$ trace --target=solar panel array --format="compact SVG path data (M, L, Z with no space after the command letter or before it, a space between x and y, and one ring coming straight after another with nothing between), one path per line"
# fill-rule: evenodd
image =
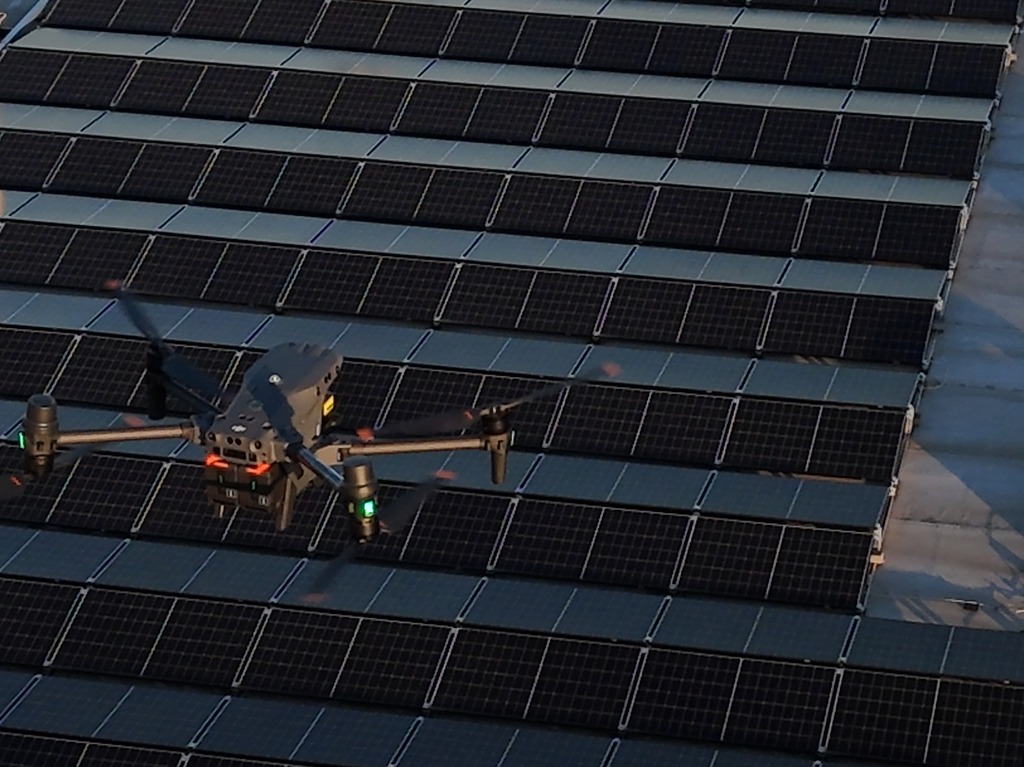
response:
M59 765L595 765L883 764L1019 765L1024 695L1019 636L876 620L862 615L870 574L930 353L931 332L956 260L1016 19L1016 2L941 0L732 3L288 0L55 0L35 28L0 53L0 436L13 440L27 395L47 390L61 402L64 428L103 427L145 410L144 343L101 287L115 277L144 297L169 340L224 386L233 386L263 351L289 339L335 346L346 358L336 389L340 426L351 429L520 396L608 358L625 373L519 409L507 483L495 487L480 456L460 453L378 459L384 504L440 466L459 474L400 535L370 544L327 601L313 609L299 598L348 539L345 515L332 492L307 491L287 532L238 510L216 519L204 500L199 451L175 440L127 445L88 458L0 509L0 754L13 763ZM18 466L19 450L0 445L0 469Z

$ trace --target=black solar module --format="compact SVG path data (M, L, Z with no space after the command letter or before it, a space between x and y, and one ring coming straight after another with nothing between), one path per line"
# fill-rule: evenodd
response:
M64 430L119 425L147 413L146 345L104 288L114 278L139 295L168 342L231 394L265 350L291 340L332 346L345 358L332 392L335 425L348 431L515 399L610 360L623 372L517 408L506 482L495 487L483 457L450 452L377 458L382 510L440 467L458 476L415 510L403 531L361 547L321 602L305 600L333 556L353 546L345 501L326 485L302 492L288 530L242 507L215 517L205 496L203 453L179 438L109 446L0 506L0 764L414 767L824 766L846 764L1019 765L1024 692L1019 636L880 620L862 615L890 499L986 143L1018 11L1013 0L772 0L746 10L731 2L394 2L359 0L54 0L0 52L0 437L0 468L19 467L18 426L26 397L45 390L59 400ZM174 418L193 409L173 392L166 405Z

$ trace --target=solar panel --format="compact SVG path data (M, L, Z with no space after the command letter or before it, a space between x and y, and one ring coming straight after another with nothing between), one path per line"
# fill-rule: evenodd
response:
M396 3L393 8L376 42L375 49L381 52L413 55L436 56L455 16L455 10L451 8Z
M145 535L178 537L188 540L220 540L224 535L229 519L215 517L205 495L202 467L186 464L176 464L169 467L152 500L140 527L140 532Z
M621 585L665 589L670 583L679 558L688 518L683 515L609 509L604 509L592 541L582 576L583 581Z
M129 685L117 682L85 678L77 679L48 676L40 680L31 691L3 720L4 728L41 732L48 732L81 737L90 735L97 730L104 720L130 689ZM86 700L90 705L83 705Z
M974 123L943 122L915 119L912 124L908 143L903 157L903 171L927 174L947 174L962 178L970 178L977 168L979 152L985 135L985 128Z
M513 63L555 66L572 66L587 29L588 19L569 16L551 16L535 14L527 14L508 60Z
M37 190L41 188L68 142L67 138L63 136L33 133L3 132L0 136L0 182L8 189L19 188Z
M73 227L40 224L33 222L5 221L0 229L0 278L6 282L39 285L44 284L76 231Z
M83 751L87 746L84 742L34 735L5 732L0 732L0 750L21 765L28 767L78 767Z
M654 392L648 402L643 423L632 452L636 457L661 460L668 459L685 463L711 464L715 461L725 430L732 402L730 398L721 396L704 396L662 392ZM686 428L680 428L679 424L686 424Z
M188 0L171 0L155 5L145 0L123 0L108 27L113 30L128 31L140 33L170 33L188 4Z
M936 675L941 672L950 640L951 627L881 619L862 615L851 647L847 655L847 662L852 666L903 671L923 674Z
M83 137L79 137L72 143L70 151L60 164L48 187L49 191L101 195L112 195L117 192L142 149L142 143Z
M409 368L404 371L398 389L394 394L389 407L386 423L395 423L465 406L473 402L480 385L480 375L474 373L443 370Z
M1001 46L981 46L951 43L939 43L935 48L935 56L931 68L928 83L928 92L959 96L991 97L996 89L1004 68L1005 52Z
M319 705L289 703L273 700L264 700L234 697L202 738L200 746L213 752L225 752L263 757L287 759L315 723L322 709ZM262 721L268 723L255 732L249 732L247 725L253 721Z
M45 390L47 383L53 375L71 339L70 334L40 331L19 330L0 327L0 394L21 399Z
M444 52L447 57L462 59L489 59L506 60L518 36L525 17L516 13L496 12L467 8L462 11L452 32Z
M384 403L384 399L392 384L398 371L399 366L349 360L345 360L342 369L333 388L336 395L337 424L343 428L358 428L375 423Z
M842 357L851 316L856 299L850 296L838 294L822 294L780 291L777 295L764 343L765 350L779 352L802 350L822 356Z
M745 399L740 403L731 431L725 459L727 465L738 467L777 467L781 470L799 470L807 465L821 410L821 406Z
M871 89L898 90L917 92L926 91L929 73L935 52L935 43L881 39L871 39L868 43L860 77L860 87Z
M1024 756L1024 748L1020 742L1018 724L1024 712L1024 692L1021 688L944 679L940 682L927 744L928 758L942 764L991 765L1012 765ZM964 715L963 711L984 710L984 717L979 719Z
M797 37L794 33L759 29L735 28L730 31L719 67L718 74L723 77L739 79L756 79L760 81L776 82L784 79Z
M549 233L562 231L572 210L581 181L575 179L516 175L511 177L497 209L493 222L494 230L515 231L529 233Z
M687 132L683 149L687 156L720 160L748 160L753 156L766 111L758 107L713 103L701 103L696 108L692 122Z
M97 26L105 26L116 13L120 4L119 0L101 0L94 2L87 0L59 0L51 10L47 20L50 24L89 28Z
M82 460L76 467L72 480L60 497L48 520L53 524L129 533L161 469L159 463L111 456L91 456Z
M129 593L100 589L91 589L76 614L60 645L53 665L59 669L134 677L142 675L152 650L160 637L165 623L168 619L175 601L172 597Z
M874 251L885 206L879 202L841 200L816 196L810 203L798 250L803 255L809 257L817 255L834 254L842 258L859 259L868 258Z
M767 109L765 113L760 132L752 157L756 162L777 165L794 165L818 168L822 166L830 143L835 117L832 113L789 109Z
M97 291L110 279L123 280L129 273L146 243L147 235L142 233L115 232L90 229L79 229L63 252L48 281L49 285Z
M788 66L787 80L807 85L840 87L848 86L854 83L863 45L863 41L857 37L819 34L799 34L796 39Z
M261 0L249 18L240 39L250 42L264 42L282 44L301 45L314 24L324 3L320 0Z
M530 702L536 679L540 672L549 640L544 638L462 627L457 633L455 643L445 664L433 703L438 710L473 711L494 716L522 718Z
M541 445L550 423L557 403L549 399L526 404L516 409L514 420L517 444L525 448ZM477 404L509 402L534 392L549 382L512 376L496 375L486 375L477 400Z
M543 577L578 578L587 562L588 557L601 516L600 509L581 505L527 498L523 498L515 507L497 559L497 570L507 572L528 573Z
M859 296L855 300L844 349L846 355L881 361L889 361L912 365L920 364L925 351L932 324L935 307L932 302L903 299L885 299L868 296Z
M83 107L103 108L109 106L134 65L134 60L127 58L100 56L71 55L54 83L45 94L45 103Z
M756 347L768 306L769 293L765 290L698 284L694 288L679 338L682 344L701 346L715 346L724 348L749 350Z
M183 110L185 114L200 117L209 116L224 120L246 120L255 109L257 100L264 89L268 80L268 73L264 70L226 66L209 65L204 70L202 75L192 91ZM246 3L252 0L241 0Z
M487 324L494 327L515 328L535 278L535 272L529 270L468 263L461 265L442 313L442 322L476 324L480 316L485 315Z
M424 82L415 84L410 91L408 100L402 112L395 132L417 135L456 136L461 135L469 120L481 92L480 87L453 84Z
M437 170L433 174L416 211L415 218L418 224L437 226L451 225L484 229L504 179L503 175L497 173L460 170Z
M47 657L78 594L77 587L35 582L0 576L0 628L0 643L5 663L39 667Z
M716 245L731 194L724 191L665 186L659 189L644 237L645 241L650 244L683 245L698 247Z
M274 306L286 283L300 254L299 248L292 248L236 243L228 245L215 272L206 287L203 297L213 301L254 306Z
M592 453L618 455L630 455L651 392L645 390L593 385L582 385L570 390L558 419L557 427L551 442L552 448Z
M938 679L884 674L847 668L843 673L828 740L829 751L839 754L856 754L879 759L919 762L924 760L928 729L935 704Z
M652 196L652 190L647 185L583 181L565 229L567 235L594 239L632 242L636 240Z
M221 696L214 693L183 690L171 690L155 688L134 688L131 693L103 723L94 734L106 739L180 748L186 747L220 703ZM104 754L94 752L91 757L95 764L130 765L141 759L153 759L152 764L174 767L178 753L170 752L154 752L149 749L129 749L123 746L100 747Z
M301 267L291 284L283 304L292 308L343 314L357 314L361 305L363 298L379 264L379 259L374 257L310 249L305 255ZM345 289L341 290L336 282L340 274L344 276Z
M825 475L858 477L871 481L886 482L890 480L901 440L901 434L906 415L902 412L891 411L880 413L857 409L841 409L823 408L815 440L814 448L808 468L813 473Z
M581 65L590 68L632 71L643 71L646 65L658 36L658 27L650 24L642 24L623 20L605 19L598 19L593 27L581 60Z
M361 313L371 316L386 316L390 318L423 322L432 320L438 309L453 268L452 263L414 259L382 258L369 286L361 308Z
M242 680L242 689L330 698L356 629L359 620L346 616L322 614L314 612L275 608L261 633Z
M181 598L177 600L148 659L143 676L164 681L177 681L224 687L229 686L238 670L256 628L261 611L256 607Z
M227 246L227 242L200 238L161 235L157 235L148 249L143 260L130 283L132 291L181 298L199 299Z
M288 159L283 155L272 153L230 149L220 149L195 196L196 203L207 205L226 205L243 208L260 208L268 198Z
M255 119L262 122L270 122L300 125L321 125L342 83L342 78L334 75L295 71L282 70L277 73L270 86L269 90L261 101ZM282 18L290 17L282 14Z
M609 278L599 276L556 272L544 270L536 273L525 305L519 318L518 327L523 330L561 334L590 336L594 330L609 287Z
M679 583L680 589L702 593L751 598L763 598L767 593L784 530L782 526L702 516L698 518L687 546L684 563Z
M948 267L952 256L954 241L959 235L960 208L915 206L889 202L886 206L879 233L875 254L875 259L897 261L944 269Z
M549 99L548 94L542 91L492 88L483 88L464 133L465 138L480 141L505 141L520 144L531 142Z
M153 60L142 60L117 101L117 107L127 110L175 114L181 112L190 98L205 69L201 64Z
M349 652L343 664L333 698L350 701L363 701L402 706L421 706L435 674L449 633L448 627L383 620L364 619L360 623Z
M367 163L362 168L342 211L346 217L380 220L412 220L432 176L432 169L420 166L385 163Z
M408 534L408 541L403 550L402 561L420 564L451 567L472 571L485 571L507 517L508 502L507 498L468 493L443 492L422 507L414 528Z
M664 343L674 343L677 338L693 288L689 283L662 280L621 277L616 284L612 299L600 329L601 337L613 339L626 339Z
M186 15L179 26L178 33L190 37L200 37L223 38L231 40L239 38L249 18L259 3L259 0L226 0L226 2L215 4L195 3L190 6Z
M839 118L839 128L831 154L829 167L855 169L866 167L876 170L894 172L900 171L912 123L909 119L846 114Z
M625 98L607 143L610 151L646 153L658 155L675 155L691 105L682 101Z
M404 101L409 85L404 81L357 77L347 77L343 81L327 114L324 123L328 127L338 129L387 132ZM338 7L339 3L331 3L327 8L332 9Z
M212 149L153 143L146 143L142 148L130 170L117 191L122 196L137 199L164 201L183 201L188 199L213 154Z
M602 148L607 144L622 104L622 98L593 94L555 93L543 125L538 143L542 145L594 148Z

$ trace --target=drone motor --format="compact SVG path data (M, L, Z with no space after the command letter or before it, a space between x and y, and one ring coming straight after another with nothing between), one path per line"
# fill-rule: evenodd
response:
M29 398L19 441L24 450L25 470L36 477L44 476L52 471L59 435L59 427L57 415L57 404L54 398L47 394L35 394Z
M358 541L368 541L376 538L380 531L380 525L377 513L378 505L377 495L378 489L372 463L364 457L348 458L342 465L342 474L344 479L346 495L345 500L353 538Z

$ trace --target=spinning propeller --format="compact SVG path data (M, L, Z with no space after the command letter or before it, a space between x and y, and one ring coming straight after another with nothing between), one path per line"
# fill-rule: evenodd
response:
M49 476L50 472L42 477L25 470L17 470L0 481L0 501L12 500L22 495L30 484L35 481ZM95 451L99 447L95 445L82 445L57 454L54 458L52 468L54 472L68 469L80 460Z

